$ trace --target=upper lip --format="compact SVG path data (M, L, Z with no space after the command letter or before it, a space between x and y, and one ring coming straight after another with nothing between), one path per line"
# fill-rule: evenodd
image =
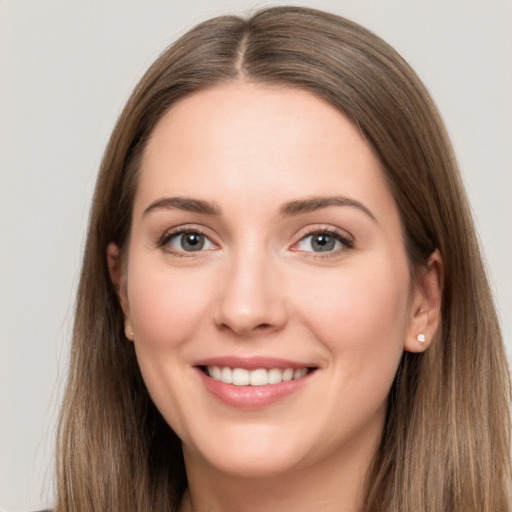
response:
M193 365L198 367L213 366L235 368L241 368L249 370L262 369L260 368L269 369L275 368L284 369L290 368L294 369L309 368L317 367L317 365L285 359L261 356L244 357L230 356L219 356L217 357L206 358L194 362Z

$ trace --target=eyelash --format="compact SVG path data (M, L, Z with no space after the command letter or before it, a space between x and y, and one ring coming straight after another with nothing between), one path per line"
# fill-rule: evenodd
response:
M333 238L340 243L344 247L333 250L322 252L310 251L306 251L299 249L292 249L298 252L302 252L313 258L319 259L332 257L336 255L341 251L354 248L354 238L347 233L338 229L331 227L325 228L315 228L308 231L302 235L299 241L293 245L296 246L308 238L317 235L327 235Z
M198 256L194 252L204 252L202 251L183 251L177 250L170 246L170 243L173 238L181 236L185 234L196 234L201 235L213 245L215 245L205 231L204 231L196 226L192 227L182 226L181 227L168 231L162 236L158 242L158 247L163 248L174 257L183 258Z
M317 227L308 231L302 235L298 242L295 242L291 250L303 253L314 258L319 259L332 257L345 249L352 249L354 246L354 239L345 232L332 227L320 228ZM206 238L210 244L215 245L205 231L196 226L192 227L182 226L165 233L158 242L158 247L163 248L169 252L174 257L182 258L198 256L194 252L205 252L201 250L197 251L182 251L171 248L170 243L173 238L181 236L185 234L199 234ZM316 235L328 235L341 244L344 248L340 248L323 252L319 251L308 251L300 249L292 249L296 246L308 238Z

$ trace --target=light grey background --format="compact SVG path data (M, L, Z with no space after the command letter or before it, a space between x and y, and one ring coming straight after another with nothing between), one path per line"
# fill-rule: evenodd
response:
M105 143L126 98L148 65L175 38L202 19L225 12L246 13L261 2L209 0L163 1L94 0L79 3L66 0L0 0L0 509L13 511L39 508L52 502L52 457L56 415L65 372L75 288L93 184ZM370 28L396 47L423 78L438 103L452 137L472 202L491 275L509 350L512 346L512 4L511 0L420 0L327 1L291 2L328 10L351 18Z

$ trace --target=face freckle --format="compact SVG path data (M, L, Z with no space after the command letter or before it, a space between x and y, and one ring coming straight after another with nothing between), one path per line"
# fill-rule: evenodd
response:
M134 209L125 287L127 329L133 329L138 360L146 385L157 407L182 440L187 462L237 474L272 474L317 464L332 464L337 458L368 457L379 439L386 408L386 398L411 328L411 283L398 212L377 159L354 125L326 102L305 91L236 82L197 93L174 105L157 125L144 154ZM280 382L261 385L234 385L205 374L230 370L235 379L276 379ZM296 378L284 380L289 369Z

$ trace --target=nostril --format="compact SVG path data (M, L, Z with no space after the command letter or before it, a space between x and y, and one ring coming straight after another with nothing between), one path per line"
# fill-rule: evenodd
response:
M272 327L271 324L265 323L263 323L256 326L256 329L268 329Z

